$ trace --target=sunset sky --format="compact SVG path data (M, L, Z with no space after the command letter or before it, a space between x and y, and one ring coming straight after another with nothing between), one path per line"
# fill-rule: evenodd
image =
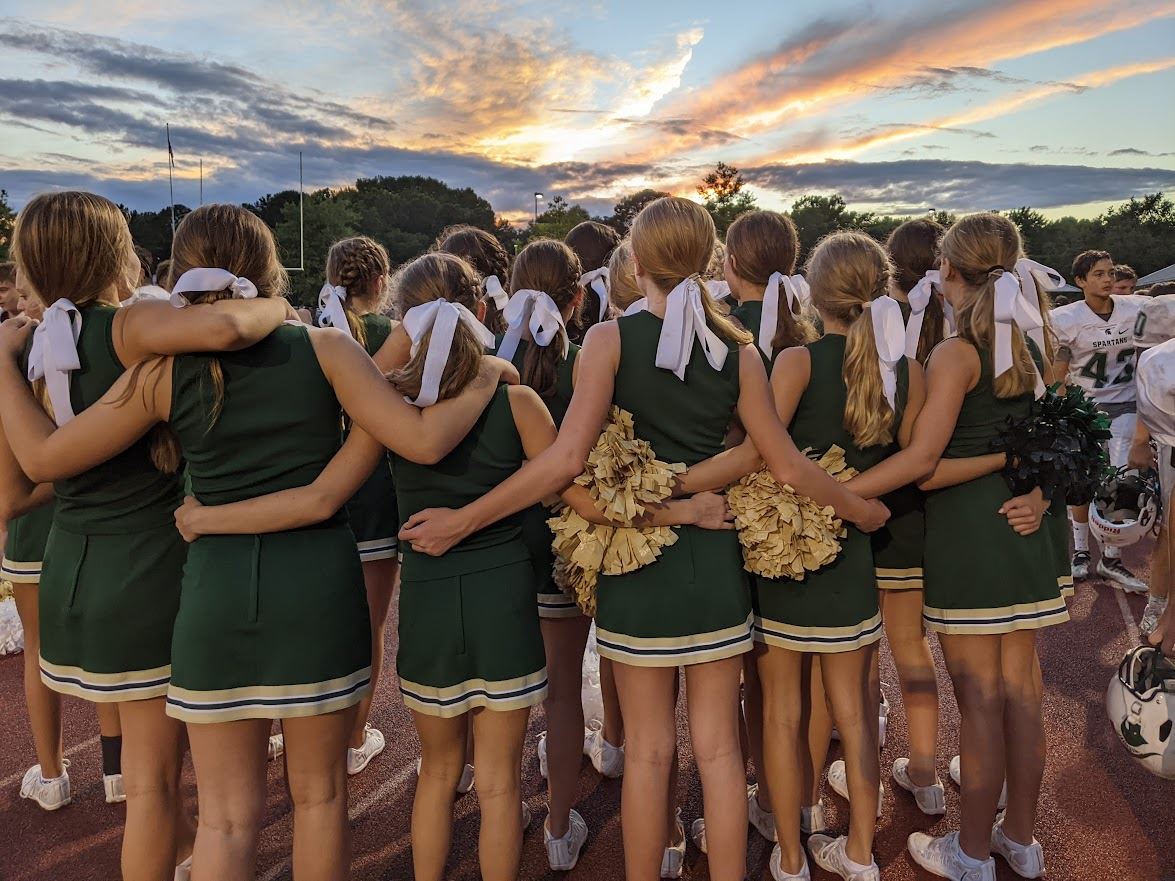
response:
M1134 194L1175 190L1175 0L938 0L789 0L785 2L622 2L618 0L266 2L210 0L0 0L0 184L18 205L38 190L88 187L134 207L154 209L168 204L165 123L170 123L177 165L176 200L198 203L198 162L203 159L205 201L245 201L297 185L297 153L304 151L306 189L347 184L358 176L423 174L475 189L508 218L530 213L536 189L606 214L618 197L647 185L688 195L708 166L721 159L741 168L764 206L786 208L798 194L840 192L852 206L897 213L1038 207L1050 214L1091 215Z

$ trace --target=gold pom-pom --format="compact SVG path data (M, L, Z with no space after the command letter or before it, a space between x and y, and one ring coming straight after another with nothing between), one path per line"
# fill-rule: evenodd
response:
M651 445L635 436L632 414L613 406L608 422L587 458L585 470L575 482L587 488L597 508L614 525L592 524L566 506L548 523L554 534L552 546L556 556L554 580L561 589L574 598L585 614L595 614L595 592L599 574L613 575L631 572L656 560L663 548L676 542L677 536L671 527L632 527L632 522L645 513L647 505L657 504L671 496L675 475L685 470L684 464L669 464L657 459Z
M831 507L821 507L808 497L799 495L788 485L780 486L765 467L743 478L727 492L728 505L734 515L740 542L744 550L744 568L763 577L802 580L806 572L815 571L835 560L841 549L839 540L848 533ZM846 482L858 473L845 462L844 450L834 445L816 462L839 482Z
M14 596L14 587L13 583L7 580L0 581L0 602Z

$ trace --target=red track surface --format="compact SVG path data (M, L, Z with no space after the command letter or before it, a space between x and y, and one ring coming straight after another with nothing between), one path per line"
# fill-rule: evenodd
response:
M1105 687L1130 641L1115 590L1087 582L1071 602L1071 623L1046 630L1040 640L1050 747L1037 835L1044 847L1051 881L1175 881L1175 782L1162 781L1137 767L1119 746L1102 708ZM0 692L4 697L0 733L0 881L111 881L118 878L118 856L123 808L103 803L96 724L91 708L69 699L65 709L65 741L72 766L73 805L52 814L18 798L19 779L34 758L20 693L20 656L0 659ZM415 734L389 671L382 682L372 721L387 734L388 749L350 784L354 845L353 877L359 881L402 881L411 877L409 818L414 782ZM602 780L585 761L579 806L592 834L571 881L619 881L623 876L619 816L620 782ZM890 781L874 850L885 881L931 878L913 865L904 850L906 836L913 830L940 832L957 828L958 793L948 782L948 816L932 823ZM291 814L278 762L270 766L266 826L262 838L259 877L265 881L290 878ZM557 877L547 869L540 827L545 811L545 788L538 774L533 735L544 727L541 710L534 714L524 765L523 793L536 815L525 840L522 878L531 881ZM449 878L476 880L477 803L473 794L457 802ZM883 673L893 708L882 774L905 749L904 719L891 662L885 653ZM683 774L680 788L687 823L701 812L701 791L681 716ZM957 749L957 712L947 679L943 676L940 775L947 780L946 762ZM768 879L769 846L752 831L749 853L749 878ZM697 881L709 878L705 858L691 847L685 877ZM834 828L845 821L844 803L830 791L825 798ZM1000 881L1015 880L1016 876L997 858ZM1140 617L1142 598L1129 597L1131 617ZM186 793L194 801L194 778L188 768ZM815 879L833 878L814 867Z

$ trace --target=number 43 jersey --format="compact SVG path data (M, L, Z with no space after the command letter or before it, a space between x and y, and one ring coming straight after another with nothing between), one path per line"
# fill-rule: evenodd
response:
M1059 358L1068 356L1069 368L1067 382L1081 386L1098 405L1121 405L1135 403L1136 395L1134 380L1135 352L1133 341L1133 328L1142 306L1149 301L1148 297L1135 295L1111 296L1113 307L1111 314L1104 318L1094 312L1084 299L1051 311L1050 318L1058 341Z

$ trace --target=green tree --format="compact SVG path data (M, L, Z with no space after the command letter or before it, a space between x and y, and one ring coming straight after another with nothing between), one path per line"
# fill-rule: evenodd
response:
M157 261L168 258L171 252L173 231L172 226L172 210L170 205L155 211L138 211L119 205L126 217L134 243L151 252ZM176 225L192 210L183 204L176 204L174 213Z
M754 209L756 204L754 195L744 190L745 181L737 168L718 162L714 170L708 174L697 188L697 193L703 197L705 207L711 215L720 236L724 236L731 223L738 215Z
M537 221L530 222L527 238L545 237L562 240L572 228L591 219L590 214L582 206L569 204L562 196L556 196L548 205L547 209L538 216Z
M1175 203L1160 192L1132 199L1118 206L1111 207L1097 219L1101 235L1095 244L1088 247L1099 247L1109 251L1116 262L1130 264L1142 276L1170 264L1172 260L1172 244L1175 240Z
M504 218L496 217L494 223L493 232L508 254L515 254L521 249L525 234Z
M1045 241L1045 232L1048 222L1042 213L1026 206L1009 211L1005 214L1019 229L1026 253L1030 255L1038 254Z
M0 261L8 261L15 216L15 213L9 204L7 191L0 188Z
M648 204L660 198L670 196L670 193L649 188L646 188L622 198L615 204L613 214L602 221L614 228L623 235L627 234L636 215Z
M357 213L346 200L329 190L324 189L307 196L304 202L304 270L290 272L291 300L298 306L313 307L317 302L317 295L324 281L326 256L330 247L335 241L357 234L359 229ZM276 229L279 253L286 267L298 267L300 254L300 231L298 203L286 202Z
M278 193L265 195L253 203L248 203L244 206L256 214L272 229L276 227L283 217L285 206L292 203L296 206L299 201L300 195L298 191L286 190Z
M800 261L804 260L818 241L830 233L846 227L846 214L849 214L845 201L841 196L835 194L830 196L810 195L803 196L794 202L790 215L797 229L800 242Z

